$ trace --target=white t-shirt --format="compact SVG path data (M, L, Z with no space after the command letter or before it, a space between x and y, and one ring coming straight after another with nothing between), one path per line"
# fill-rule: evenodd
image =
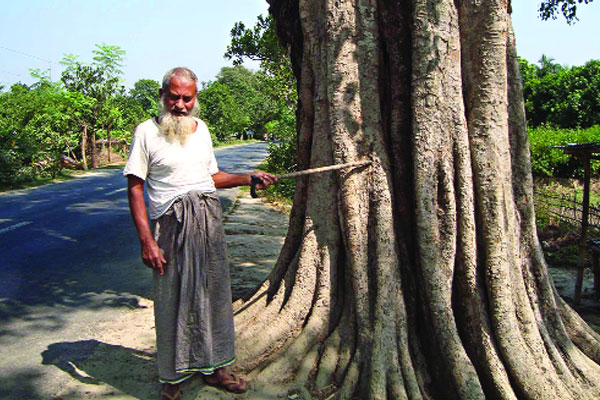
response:
M212 175L218 172L218 168L212 145L211 138L206 124L197 118L197 130L188 136L184 146L177 140L170 142L164 135L159 132L159 127L153 118L138 125L134 132L128 160L123 172L124 176L133 175L142 179L147 183L149 200L149 218L156 219L169 209L173 202L193 189L203 192L212 192L216 191Z

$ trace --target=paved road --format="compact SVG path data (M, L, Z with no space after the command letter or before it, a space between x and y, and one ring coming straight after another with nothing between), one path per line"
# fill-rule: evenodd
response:
M0 398L35 398L37 382L43 380L47 383L52 370L44 367L43 351L52 343L76 340L92 332L98 322L110 320L124 310L138 307L138 297L147 297L151 289L150 270L143 266L139 258L139 246L129 214L124 180L120 170L102 170L74 180L29 190L0 194ZM267 143L254 143L248 145L217 149L216 153L220 168L228 172L250 172L266 155ZM229 206L237 193L236 188L219 192L224 207ZM56 377L56 384L60 384L60 378Z

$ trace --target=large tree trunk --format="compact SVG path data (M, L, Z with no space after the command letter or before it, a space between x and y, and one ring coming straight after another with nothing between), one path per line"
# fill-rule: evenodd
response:
M600 338L560 299L550 279L536 235L529 150L515 47L506 1L479 1L299 0L269 0L280 36L290 47L299 84L298 149L302 168L369 159L371 167L309 177L298 181L287 239L273 273L251 299L236 306L238 368L248 373L256 385L269 389L269 383L282 381L317 398L410 399L430 398L491 399L600 399Z

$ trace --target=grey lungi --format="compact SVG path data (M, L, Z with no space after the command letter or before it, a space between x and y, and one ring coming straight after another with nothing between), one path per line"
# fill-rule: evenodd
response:
M226 253L226 245L222 224L221 207L217 194L191 191L173 204L166 213L153 222L155 239L167 261L162 277L155 269L153 282L159 377L161 382L177 383L189 378L195 371L210 374L216 369L233 363L235 357L233 317L229 269Z

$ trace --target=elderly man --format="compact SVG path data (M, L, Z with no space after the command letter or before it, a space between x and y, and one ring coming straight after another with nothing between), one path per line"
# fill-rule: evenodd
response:
M188 68L173 68L164 77L160 93L163 109L158 117L141 123L134 132L128 162L123 173L128 179L128 191L130 210L140 239L143 263L154 270L153 281L159 376L162 386L161 399L175 400L181 398L179 384L197 372L202 372L206 383L238 394L246 391L247 382L227 372L224 367L234 362L234 337L229 270L225 252L225 242L221 218L221 208L215 189L251 184L251 174L230 174L219 170L206 124L194 116L197 112L197 76ZM276 181L276 177L263 171L254 174L260 181L258 188L265 188ZM150 225L143 197L144 183L148 186Z

